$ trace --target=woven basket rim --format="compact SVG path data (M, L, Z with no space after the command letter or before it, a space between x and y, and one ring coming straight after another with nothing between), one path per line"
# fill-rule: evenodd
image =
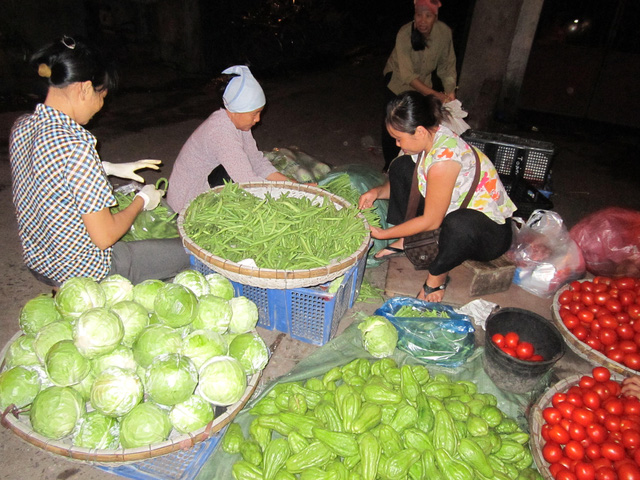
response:
M532 407L529 414L529 424L530 440L529 438L530 449L536 465L542 476L547 480L555 480L549 469L550 464L542 457L542 446L545 442L541 433L541 427L545 423L543 417L542 413L544 409L551 405L552 398L555 393L567 391L570 387L578 384L583 375L581 374L576 374L561 380L556 383L549 388L545 392ZM612 380L621 381L624 377L616 372L612 372Z
M320 285L336 278L343 274L366 255L370 246L370 233L368 233L354 253L337 263L311 269L295 270L272 269L243 265L212 254L200 247L188 237L184 229L184 216L191 202L189 202L179 214L177 222L178 230L184 246L208 267L242 284L266 288L288 288ZM245 182L237 185L248 191L259 188L299 191L304 193L328 198L336 204L345 207L351 207L350 203L343 198L320 188L308 185L289 182ZM357 216L363 221L367 232L369 232L369 225L361 213ZM224 186L215 187L210 191L220 191Z
M605 355L577 339L564 324L560 316L558 299L562 293L570 288L569 283L560 288L553 297L552 308L552 321L559 330L565 341L572 351L591 364L595 366L601 365L617 373L625 375L640 375L640 372L629 368L624 365L612 360ZM589 279L584 279L579 282L592 281Z
M134 463L188 449L201 442L205 441L228 425L244 407L255 391L258 386L262 372L257 372L248 378L245 392L239 401L226 407L226 411L213 419L208 425L195 431L180 435L176 434L163 442L136 448L100 449L90 449L74 446L69 443L44 437L33 430L28 422L28 415L22 415L16 416L15 412L10 411L0 419L0 423L24 441L48 452L68 459L85 463L112 465L116 463ZM4 367L4 361L6 353L11 343L24 334L19 330L0 351L0 369Z

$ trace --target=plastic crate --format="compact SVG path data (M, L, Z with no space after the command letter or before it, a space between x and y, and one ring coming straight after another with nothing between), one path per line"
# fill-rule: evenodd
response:
M556 149L552 143L533 140L510 135L473 131L469 131L461 136L468 143L477 148L489 157L502 177L513 179L517 178L526 180L536 187L546 189L549 181L551 170L551 163Z
M98 469L126 478L137 480L194 480L210 456L214 451L227 428L224 428L208 439L195 445L187 450L176 452L135 463L121 464L116 466L96 465Z
M513 184L503 181L506 190L510 197L517 207L517 211L513 215L523 218L526 221L534 210L540 209L547 210L553 209L553 202L532 185L524 180L518 180Z
M347 310L352 307L356 300L363 280L367 257L364 255L361 260L345 273L340 287L333 293L329 292L330 283L312 287L289 289L270 289L246 285L231 281L237 296L245 296L257 305L259 313L258 326L270 330L276 330L289 334L292 338L316 345L324 345L335 335L340 320ZM191 256L191 263L196 270L207 275L215 271L195 256Z

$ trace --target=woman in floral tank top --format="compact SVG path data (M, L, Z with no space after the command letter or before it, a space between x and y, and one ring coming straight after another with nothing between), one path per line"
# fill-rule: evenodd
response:
M476 161L472 147L442 124L442 103L434 95L423 96L416 92L405 92L388 103L386 119L387 130L404 153L392 162L389 171L389 181L361 195L358 208L369 208L376 199L389 199L388 221L391 227L386 229L371 227L372 237L378 239L396 239L390 245L376 254L376 258L403 255L404 237L441 227L438 255L428 269L428 276L417 298L433 302L441 302L447 284L448 272L466 260L489 261L499 257L510 248L512 233L509 219L517 208L508 196L495 168L485 155L478 151L481 171L478 184L467 208L460 208L473 182L476 169ZM405 221L408 200L416 161L419 162L417 172L418 186L423 198L415 217Z

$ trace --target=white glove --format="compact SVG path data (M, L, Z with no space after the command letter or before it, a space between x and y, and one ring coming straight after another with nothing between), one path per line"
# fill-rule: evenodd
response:
M144 179L140 176L134 173L136 171L141 169L148 168L155 170L159 170L158 165L162 164L161 160L149 159L143 159L135 162L121 163L112 163L103 161L102 164L105 171L108 176L115 176L126 179L130 179L141 183L145 183Z
M165 192L164 190L159 190L153 185L146 185L135 195L141 197L144 201L144 205L143 210L147 211L155 209L159 204Z

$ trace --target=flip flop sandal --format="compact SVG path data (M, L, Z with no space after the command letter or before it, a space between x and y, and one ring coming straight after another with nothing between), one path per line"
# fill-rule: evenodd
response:
M378 253L379 253L385 250L392 252L392 253L378 257L374 256L375 260L382 260L390 258L397 257L405 255L404 249L399 248L390 246L387 246L377 252Z
M427 285L426 280L423 285L423 289L425 293L425 297L426 296L430 294L441 290L445 290L449 282L450 278L447 276L444 282L439 286L435 287L431 287Z

